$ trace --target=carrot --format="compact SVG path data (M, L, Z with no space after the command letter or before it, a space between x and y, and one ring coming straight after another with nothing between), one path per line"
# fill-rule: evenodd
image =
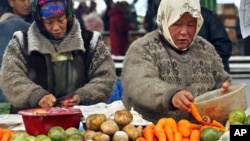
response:
M171 118L167 118L166 120L166 124L169 124L172 128L173 132L177 132L177 124L175 120L176 119Z
M156 126L163 126L167 123L168 119L169 118L161 118L157 121Z
M167 122L167 118L162 118L158 120L155 126L154 130L154 134L158 139L160 141L166 141L166 135L164 129L164 127Z
M138 136L137 141L146 141L145 138L141 137L139 137Z
M165 126L161 125L156 126L158 125L156 125L154 129L154 135L157 137L158 141L166 141L166 135L163 127Z
M214 127L216 127L222 130L225 130L225 126L221 123L215 120L212 120L212 123L210 125Z
M211 118L208 116L202 116L202 118L203 122L201 123L206 124L210 124L211 122Z
M205 118L204 120L203 118L200 114L198 110L198 109L194 103L191 103L191 108L190 106L191 110L191 113L192 115L198 122L207 125L205 124L209 124L209 120L208 122ZM208 118L207 116L206 118Z
M3 134L1 138L1 141L9 141L11 137L11 131L10 130L4 129Z
M174 133L174 141L182 141L183 139L182 134L178 131Z
M191 131L190 140L191 141L200 141L200 137L201 133L198 129L195 129Z
M183 138L182 141L190 141L189 138Z
M4 131L1 127L0 130L0 141L1 139L1 138L3 134Z
M154 131L155 125L153 124L148 124L143 130L142 132L143 136L144 137L146 141L154 141Z
M174 132L170 124L166 124L164 127L164 129L167 139L167 141L174 141Z
M189 137L190 135L190 129L191 131L190 126L190 122L189 121L185 119L182 119L178 121L177 126L178 130L182 135L184 137Z
M194 123L190 123L190 129L200 129L201 127L201 125Z

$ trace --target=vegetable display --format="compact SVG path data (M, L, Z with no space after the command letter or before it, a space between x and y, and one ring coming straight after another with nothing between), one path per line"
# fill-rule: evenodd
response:
M186 119L182 119L178 120L178 121L171 117L165 117L161 118L155 123L151 122L145 125L133 125L134 116L130 111L125 109L121 110L117 110L112 117L108 117L104 114L90 114L83 123L85 124L85 129L82 131L80 131L76 128L72 127L65 130L57 126L50 129L48 135L44 135L32 136L25 133L15 133L11 130L5 129L0 128L0 141L22 141L23 138L27 139L32 138L38 140L41 138L45 138L49 139L53 141L53 138L60 138L60 141L127 141L215 141L219 140L226 141L229 137L228 128L218 121L210 118L211 117L201 115L198 110L195 104L192 102L191 109L191 114L197 122L194 123ZM241 114L245 112L244 111L236 109L229 114L228 121L228 125L233 124L240 121L243 124L249 124L250 119L250 115Z
M191 112L192 116L196 119L197 123L193 123L186 119L182 119L178 121L170 117L165 117L160 119L155 123L149 124L144 128L142 132L142 136L138 137L138 141L144 141L142 140L149 141L207 141L205 140L201 140L201 135L203 134L201 133L206 134L204 129L212 128L220 133L225 131L225 126L218 121L214 120L207 116L201 116L195 104L193 103L192 102L191 108Z

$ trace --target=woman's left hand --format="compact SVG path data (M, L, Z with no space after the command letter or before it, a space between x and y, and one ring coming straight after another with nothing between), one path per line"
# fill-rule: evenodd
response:
M79 105L81 101L80 95L76 94L71 98L69 98L65 99L62 103L62 106L69 107L76 106L74 105Z

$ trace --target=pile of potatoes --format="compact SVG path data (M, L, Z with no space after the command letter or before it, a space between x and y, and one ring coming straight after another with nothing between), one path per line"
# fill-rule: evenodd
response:
M87 117L85 121L86 127L86 129L83 136L85 141L135 141L140 136L141 136L142 131L142 127L137 127L131 124L133 120L133 116L131 112L125 109L123 110L119 110L114 113L114 118L107 118L105 114L92 114Z

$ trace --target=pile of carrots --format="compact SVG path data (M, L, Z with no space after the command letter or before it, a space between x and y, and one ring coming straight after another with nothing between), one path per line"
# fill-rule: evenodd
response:
M8 129L0 128L0 141L9 141L14 134L14 132Z
M137 141L200 141L200 137L203 129L209 127L211 127L221 131L225 131L225 129L224 125L219 122L215 120L211 120L211 118L207 116L201 116L195 104L193 103L192 102L191 109L191 113L193 116L198 122L199 123L193 123L189 121L186 119L182 119L178 121L170 117L166 118L162 118L158 120L156 124L149 124L144 128L142 132L142 136L138 137Z

